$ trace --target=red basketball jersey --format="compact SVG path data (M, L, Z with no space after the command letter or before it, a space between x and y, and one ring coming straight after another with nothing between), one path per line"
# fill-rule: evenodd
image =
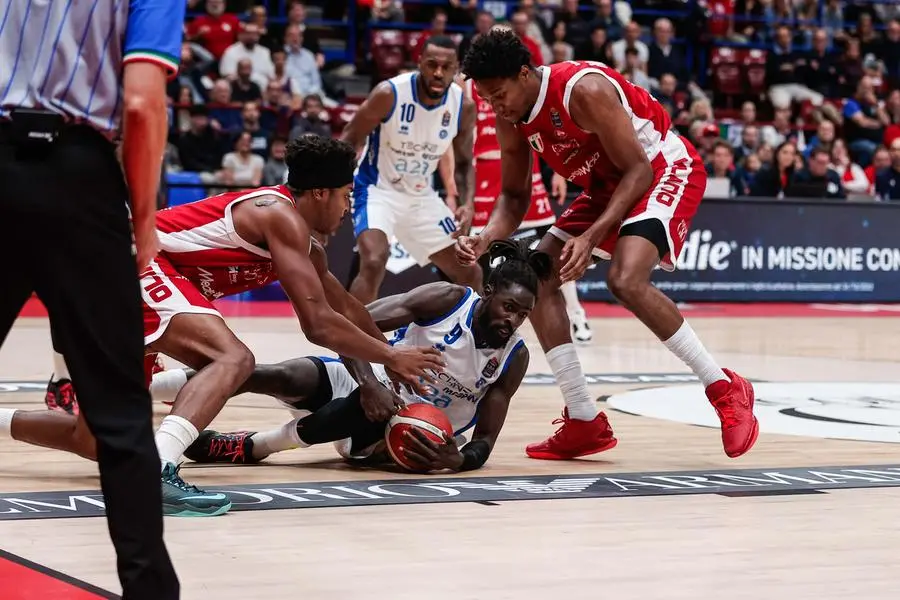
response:
M585 75L598 74L610 82L617 91L623 106L630 118L640 143L651 162L662 150L668 136L678 137L670 132L671 120L665 109L649 92L628 82L614 69L602 63L589 61L568 61L539 68L541 83L539 95L530 115L516 126L523 135L554 171L587 190L604 195L611 194L623 174L610 160L601 141L595 134L584 131L572 119L569 112L569 99L575 84Z
M470 79L466 83L467 89L476 106L476 122L474 150L476 180L475 203L475 212L472 225L476 232L482 229L487 223L497 197L501 189L500 148L496 130L496 115L490 104L478 95ZM534 156L532 183L532 199L521 227L535 227L552 224L556 217L551 207L548 193L543 183L538 157Z
M189 280L210 300L259 288L277 280L269 252L242 239L234 229L232 210L237 203L262 196L277 196L294 203L290 193L283 185L249 190L228 192L192 203L162 210L157 213L157 229L162 255L169 260L179 273Z

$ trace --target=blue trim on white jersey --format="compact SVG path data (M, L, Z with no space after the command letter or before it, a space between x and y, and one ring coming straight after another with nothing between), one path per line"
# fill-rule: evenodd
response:
M466 319L466 326L471 329L474 313L476 308L480 302L482 298L477 298L472 304Z
M476 425L478 419L477 408L476 412L470 422L466 425L460 429L454 432L454 437L458 436L467 431Z
M438 108L444 106L447 100L452 83L447 89L441 99L440 103L433 106L424 105L419 99L417 89L418 72L415 72L410 79L411 90L413 101L426 110L430 111Z
M393 338L388 342L392 346L398 343L404 339L408 329L408 326L405 326L395 331Z
M353 201L352 208L354 234L357 238L363 231L369 229L367 215L367 205L370 186L376 185L379 177L378 164L380 145L380 125L369 136L365 152L354 179Z
M524 346L525 343L523 339L520 339L514 346L508 355L501 370L501 376L506 372L513 358L518 351L520 347Z
M333 357L325 356L319 356L315 358L317 358L323 362L324 363L333 363L338 362L338 363L342 362L341 359Z
M460 103L458 115L457 132L457 136L459 133L462 129L461 124L465 95L463 92L460 96Z
M426 327L435 325L453 316L465 303L471 296L474 291L470 288L466 288L466 292L453 308L446 313L434 319L426 321L415 321L415 324L421 327Z
M397 90L395 85L392 80L388 80L393 92L393 100L391 108L387 115L382 119L382 123L387 123L391 118L393 114L396 107L398 96Z

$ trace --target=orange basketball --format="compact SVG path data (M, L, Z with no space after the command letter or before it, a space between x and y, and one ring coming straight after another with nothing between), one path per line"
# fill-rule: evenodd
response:
M444 443L442 432L446 433L448 437L453 437L453 429L448 417L439 409L429 403L417 403L405 407L389 420L385 433L386 445L391 456L398 465L409 471L422 472L426 470L424 467L407 459L400 448L408 443L404 439L404 432L416 428L432 441L436 443Z

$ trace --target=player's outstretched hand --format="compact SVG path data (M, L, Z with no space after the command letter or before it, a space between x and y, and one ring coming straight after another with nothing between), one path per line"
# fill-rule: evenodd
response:
M487 249L487 244L485 239L479 235L470 236L464 235L459 230L452 235L456 240L456 244L455 251L458 262L464 265L473 265L478 259Z
M590 239L584 236L578 236L569 239L565 244L560 255L560 279L561 283L565 283L569 281L576 281L581 278L591 263L592 252L595 245Z
M431 347L393 346L392 350L391 359L385 364L392 379L400 383L406 384L417 390L422 389L425 383L436 383L432 373L443 372L445 364L440 351Z
M378 382L373 382L360 387L360 403L367 418L373 422L383 422L387 421L405 405L397 393Z
M458 471L463 463L463 457L454 440L444 433L444 443L435 443L415 428L411 428L403 433L404 446L400 447L407 460L422 466L424 470L430 471L448 469Z

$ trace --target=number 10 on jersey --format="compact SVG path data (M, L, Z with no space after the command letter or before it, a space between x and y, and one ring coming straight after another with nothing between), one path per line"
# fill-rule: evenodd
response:
M401 123L410 123L414 120L416 107L414 103L403 103L400 108L400 117Z

